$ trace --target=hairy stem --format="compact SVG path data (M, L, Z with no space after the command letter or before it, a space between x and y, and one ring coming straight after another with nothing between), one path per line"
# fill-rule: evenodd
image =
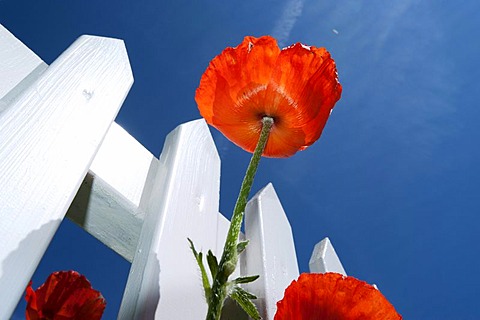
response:
M238 240L247 201L261 157L263 153L268 140L269 135L274 122L272 117L264 117L262 120L262 129L260 137L247 169L234 209L221 260L220 261L217 274L212 283L212 293L210 297L206 320L220 320L221 312L225 300L227 296L227 284L228 278L234 271L236 267L238 259L238 255L237 250Z

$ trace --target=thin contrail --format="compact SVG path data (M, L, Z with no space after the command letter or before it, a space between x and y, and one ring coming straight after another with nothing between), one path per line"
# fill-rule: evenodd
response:
M284 47L286 44L292 30L298 18L301 14L303 9L304 4L304 0L289 0L285 5L283 12L280 18L276 23L273 29L272 34L277 40L280 47Z

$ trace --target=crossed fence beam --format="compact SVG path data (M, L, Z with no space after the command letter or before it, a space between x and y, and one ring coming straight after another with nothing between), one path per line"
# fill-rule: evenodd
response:
M0 24L0 302L0 319L9 318L64 216L66 216L127 260L132 263L118 319L199 319L207 312L195 262L186 241L187 237L193 239L198 249L221 253L229 221L219 213L220 173L220 160L207 126L202 119L180 125L167 136L161 156L157 159L114 121L117 114L134 80L124 44L121 40L83 35L76 41L49 66ZM246 254L242 255L237 274L245 275L260 274L261 278L247 288L258 296L258 306L265 319L273 319L276 301L282 298L284 289L299 273L290 225L273 187L270 183L250 200L246 210L245 235L250 241ZM309 265L312 272L345 272L329 240L325 238L315 248ZM233 304L224 312L237 314Z

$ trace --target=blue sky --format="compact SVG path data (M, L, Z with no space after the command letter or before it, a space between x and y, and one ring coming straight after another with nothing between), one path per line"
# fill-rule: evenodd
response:
M51 62L81 34L90 34L120 38L125 40L136 82L116 120L155 155L159 156L166 134L180 124L200 117L194 101L194 92L209 61L227 46L235 46L247 35L273 34L283 46L296 42L326 47L335 59L344 91L319 141L310 148L288 159L263 159L254 187L254 193L269 182L273 183L292 225L300 270L307 271L309 258L314 244L326 236L330 237L348 274L376 284L406 319L479 319L480 280L475 276L480 268L480 253L475 243L480 232L480 149L479 69L480 43L478 39L480 1L347 1L302 0L222 2L210 0L200 2L184 1L46 1L0 0L0 22L47 62ZM74 269L86 275L108 300L105 319L115 319L130 265L71 223L65 220L32 280L39 286L53 270ZM250 156L212 129L222 162L221 210L229 217L243 174ZM24 308L22 304L15 316L20 320Z

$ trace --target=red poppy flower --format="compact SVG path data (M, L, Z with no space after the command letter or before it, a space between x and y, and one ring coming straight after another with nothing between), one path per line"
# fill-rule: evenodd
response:
M229 47L211 61L201 79L195 98L201 114L209 124L215 127L233 142L251 153L257 144L262 125L262 118L267 115L275 120L263 155L269 157L286 157L306 148L312 144L319 138L334 105L340 99L342 88L338 81L335 63L325 48L308 47L298 43L280 50L275 39L269 36L265 36L258 38L247 36L240 45L234 48Z
M26 290L26 298L27 302L26 315L26 320L82 320L86 319L93 320L101 319L106 303L101 293L93 289L89 281L82 275L74 271L62 271L52 273L44 284L34 291L30 283Z
M367 320L393 320L402 319L395 309L381 293L374 287L364 282L352 277L346 277L340 274L334 273L319 274L309 273L301 274L298 280L292 282L285 292L284 298L277 303L277 310L274 320Z

